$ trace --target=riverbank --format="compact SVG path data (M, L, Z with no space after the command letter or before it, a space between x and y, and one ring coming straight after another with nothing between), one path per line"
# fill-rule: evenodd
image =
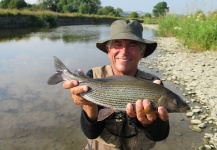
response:
M65 26L68 25L84 25L103 24L110 24L116 20L118 19L116 18L111 18L104 16L90 16L92 15L86 16L82 15L78 16L69 16L65 15L44 13L43 12L39 14L19 14L11 15L13 14L7 15L0 15L0 29L4 29L23 28L29 28L36 27L34 28L47 27Z
M207 51L199 53L194 53L181 44L175 37L163 38L165 37L157 38L159 55L151 60L154 64L149 63L159 70L163 71L163 80L175 83L177 86L182 85L184 86L183 91L183 95L187 97L187 96L191 97L188 103L192 105L192 110L186 114L191 120L191 124L189 127L197 132L202 132L203 129L211 125L210 129L208 129L212 131L209 133L204 133L204 137L205 143L201 143L201 145L209 147L213 147L217 148L217 131L216 127L217 123L217 69L217 53L212 51ZM142 25L151 29L157 30L157 25Z

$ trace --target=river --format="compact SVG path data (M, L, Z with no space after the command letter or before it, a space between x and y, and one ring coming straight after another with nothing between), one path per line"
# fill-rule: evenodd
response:
M75 105L71 99L69 91L63 89L61 84L53 86L46 85L47 80L54 72L53 56L60 58L67 67L72 71L80 68L87 72L91 67L100 66L110 63L107 55L103 53L96 48L95 43L100 40L105 39L109 36L109 25L80 25L78 26L64 26L56 28L35 30L36 29L0 30L0 120L0 149L15 150L23 150L27 149L36 150L42 149L51 150L55 149L62 150L77 150L81 149L85 146L86 140L80 128L80 124L79 117L81 108ZM189 124L189 120L185 116L185 114L171 114L171 133L167 140L160 142L156 145L155 150L159 149L166 150L180 147L180 149L191 149L199 146L202 139L200 134L192 131L188 128ZM155 39L155 34L154 30L144 28L143 37L151 40ZM158 72L153 69L148 69L141 63L139 67L143 70L150 72L162 77L162 72ZM167 83L164 85L171 89L174 89L173 84ZM157 50L150 58L157 55ZM180 94L182 92L175 90Z

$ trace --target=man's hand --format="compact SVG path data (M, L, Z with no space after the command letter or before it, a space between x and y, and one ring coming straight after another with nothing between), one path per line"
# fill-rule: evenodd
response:
M86 86L78 86L78 81L74 80L69 80L71 81L66 81L63 83L63 87L66 89L70 89L70 91L72 95L72 99L73 99L75 104L78 105L82 106L85 105L91 105L92 103L81 97L78 95L80 94L88 91L88 87Z
M143 99L145 100L137 100L136 105L136 112L134 112L133 106L130 102L127 106L126 109L127 114L131 117L137 117L137 118L141 123L142 125L146 126L150 124L158 117L162 120L165 121L169 120L168 119L168 114L167 110L163 107L159 106L157 112L155 111L150 111L153 109L151 103L148 99Z
M70 89L70 90L72 97L73 100L76 105L83 106L83 110L85 111L87 115L89 120L92 121L96 121L98 117L98 109L97 105L81 97L80 96L79 94L83 93L88 91L88 86L79 86L78 83L79 85L78 81L74 80L70 80L72 81L66 81L63 83L63 87L66 89Z
M136 112L134 112L133 104L129 103L126 108L126 113L131 117L137 117L137 118L141 123L144 126L150 125L158 116L161 120L166 121L167 121L169 117L167 110L163 107L158 107L157 112L154 109L153 111L153 106L152 106L150 101L147 99L143 99L145 100L137 100L136 105ZM155 80L154 83L159 84L160 84L160 80Z

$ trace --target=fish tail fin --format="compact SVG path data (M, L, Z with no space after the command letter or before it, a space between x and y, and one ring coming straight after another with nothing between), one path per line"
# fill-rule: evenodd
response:
M48 80L47 83L50 85L54 85L63 81L64 81L64 80L61 74L63 74L61 72L57 72L51 76Z
M55 56L54 57L54 64L57 72L63 71L64 70L68 70L66 71L70 72L66 66Z
M48 80L47 82L49 85L53 85L63 81L65 80L69 80L70 78L70 74L72 74L64 64L55 56L54 57L54 64L56 69L56 73L51 76Z

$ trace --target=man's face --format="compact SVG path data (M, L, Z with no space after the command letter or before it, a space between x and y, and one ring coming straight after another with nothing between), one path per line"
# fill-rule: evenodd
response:
M144 54L144 51L142 52L141 53L140 46L138 43L138 42L130 40L112 40L111 45L110 43L110 48L107 46L108 55L110 59L113 70L115 75L129 75L134 76L136 72L139 61L140 61Z

